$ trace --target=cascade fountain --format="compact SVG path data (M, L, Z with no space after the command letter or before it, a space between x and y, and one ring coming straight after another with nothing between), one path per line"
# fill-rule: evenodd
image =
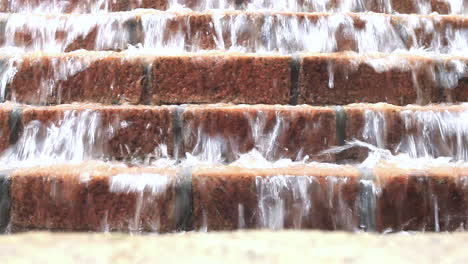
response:
M65 1L0 0L0 54L0 231L9 233L29 230L159 232L249 229L313 229L380 232L464 230L468 224L468 106L468 11L462 0L267 1L263 0L141 1L76 0Z

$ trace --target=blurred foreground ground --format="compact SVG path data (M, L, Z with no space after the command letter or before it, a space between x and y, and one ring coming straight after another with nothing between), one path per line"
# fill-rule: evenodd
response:
M159 235L96 234L86 233L79 234L61 233L28 233L0 236L0 263L61 263L183 263L268 263L330 263L468 263L468 255L465 250L468 245L468 233L442 234L400 234L386 235L354 234L337 232L289 231L278 232L256 231L220 233L194 233Z

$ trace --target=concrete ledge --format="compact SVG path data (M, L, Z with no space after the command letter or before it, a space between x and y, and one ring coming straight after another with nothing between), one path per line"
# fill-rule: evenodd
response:
M150 235L94 234L28 233L0 237L0 242L5 251L0 257L0 261L7 263L28 263L34 261L54 264L71 263L82 263L83 259L95 263L107 263L116 261L122 263L145 262L152 259L158 259L167 263L191 262L216 264L221 260L225 263L300 263L307 259L318 263L348 263L352 261L360 263L395 263L410 264L418 262L439 264L440 263L467 262L465 247L468 243L467 233L442 234L420 233L411 235L405 234L388 235L356 234L338 232L286 231L281 232L255 231L243 232L170 234L166 235Z

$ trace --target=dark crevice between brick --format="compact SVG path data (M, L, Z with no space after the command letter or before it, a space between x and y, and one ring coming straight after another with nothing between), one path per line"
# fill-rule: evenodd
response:
M179 172L177 176L176 189L175 214L176 223L176 227L177 231L188 231L192 229L193 217L193 206L192 183L192 176L191 167L183 167Z
M346 123L347 119L345 109L341 106L338 106L334 107L336 119L336 143L338 146L342 146L345 144L346 132Z
M359 226L361 230L366 231L376 231L376 190L375 186L373 170L370 168L361 168L360 192L359 195L359 213L360 217Z
M299 77L302 60L300 56L298 55L293 55L291 61L290 66L291 72L290 70L291 76L290 97L289 104L292 105L297 105L299 96Z
M149 64L144 65L144 77L142 81L142 93L140 99L140 104L149 105L152 103L152 91L153 93L152 84L152 70L153 66L152 63L147 63Z
M443 87L441 78L440 69L445 66L438 64L435 67L435 79L437 87L437 91L436 98L437 102L429 102L432 103L443 102L447 102L451 101L450 94L446 94L445 88ZM447 96L448 98L445 97Z
M128 43L135 46L136 45L140 43L143 44L144 37L144 33L142 24L140 19L132 18L125 22L125 26L128 33L129 33L128 38Z
M335 128L336 146L343 146L347 143L346 142L347 116L344 107L340 106L336 106L334 107L335 113ZM345 149L338 152L337 152L335 157L338 164L346 164L350 162L350 158L349 156L352 151L353 148L349 149Z
M448 68L452 65L447 65L443 62L438 62L433 70L435 71L435 79L437 87L437 99L436 97L437 102L429 102L432 103L452 103L457 101L456 98L453 98L454 94L454 90L458 84L463 81L463 75L458 75L454 73L449 73L452 69ZM454 75L451 77L456 77L457 81L456 83L450 82L447 78L447 73Z
M174 110L172 114L172 119L174 147L174 159L179 163L181 158L183 158L183 144L182 140L183 134L183 130L182 126L183 126L182 114L184 111L185 107L183 106L176 106L175 112Z
M4 171L0 171L0 233L2 234L8 232L8 230L10 219L10 210L11 206L10 195L10 191L11 181L9 176L11 172L10 170L2 170Z
M15 108L11 111L10 112L9 117L10 143L11 145L15 144L18 140L23 131L22 114L22 109L20 108Z

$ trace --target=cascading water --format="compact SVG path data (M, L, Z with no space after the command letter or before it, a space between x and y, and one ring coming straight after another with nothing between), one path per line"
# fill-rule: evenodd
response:
M324 67L314 73L319 80L326 80L329 89L336 89L337 71L345 72L346 78L363 67L369 67L375 73L385 75L392 82L409 72L417 103L432 102L425 92L428 87L437 91L435 97L455 97L468 74L466 8L462 0L443 0L437 1L411 0L402 7L393 0L313 1L221 0L123 1L92 0L51 3L47 1L11 0L6 3L0 21L0 99L4 104L0 115L2 136L8 137L0 155L1 174L0 183L11 182L11 199L18 202L12 207L10 229L46 228L62 230L139 231L211 230L251 228L282 229L286 228L392 232L405 230L434 231L464 229L468 224L465 218L467 190L468 134L466 105L416 107L368 106L357 114L351 115L356 106L336 107L237 105L132 106L132 104L153 104L152 98L162 92L155 78L166 59L173 59L176 68L182 68L185 58L196 58L198 67L213 75L224 73L225 69L212 73L203 56L242 54L240 66L263 55L290 58L285 85L292 106L302 101L294 95L303 93L307 70L303 65L306 57L324 58ZM186 77L193 86L209 84L210 74L198 73L191 76L169 76L176 86ZM121 106L86 105L87 102L112 104ZM251 85L234 93L258 89ZM48 106L76 101L80 103L64 106ZM225 88L207 85L209 92ZM0 230L4 210L0 205ZM225 102L222 91L216 102ZM110 100L100 93L111 93ZM40 193L29 199L29 193Z
M129 1L122 5L117 4L113 1L105 0L90 0L79 2L42 2L38 5L37 1L19 0L14 0L9 2L4 11L15 12L53 13L62 12L85 13L100 13L115 10L123 11L136 8L146 8L150 7L162 10L171 10L181 8L189 8L196 11L200 11L213 9L230 10L272 10L298 12L362 12L367 11L387 13L400 12L416 12L422 14L428 14L438 10L450 14L465 14L468 12L463 4L462 0L442 0L438 1L446 9L431 5L431 1L421 0L411 0L408 8L393 7L393 1L387 0L382 1L378 0L358 0L346 1L342 0L338 1L324 0L316 1L308 0L302 1L278 0L274 1L270 0L248 0L244 1L224 0L208 0L198 1L174 0L160 1L155 4L142 1Z
M389 205L383 204L376 204L376 200L387 195L379 190L389 185L384 181L373 184L373 173L381 166L388 163L403 169L425 170L428 164L446 166L452 158L454 168L465 166L466 158L463 145L450 144L446 142L465 142L463 118L465 111L447 112L402 110L398 115L404 122L405 133L394 151L399 155L393 156L390 152L381 150L388 145L388 123L385 113L374 111L364 111L365 121L362 138L375 148L369 152L369 157L359 165L361 171L371 171L371 176L363 172L360 186L366 190L362 195L349 201L349 178L332 176L322 177L276 174L266 177L257 175L252 186L258 195L257 202L255 227L276 229L287 228L311 228L357 230L361 228L368 230L380 230L381 226L375 226L375 213ZM42 123L35 121L26 124L17 142L3 154L2 163L4 168L25 167L61 163L77 164L102 157L106 140L129 125L121 123L116 127L109 127L108 132L104 131L99 111L67 111L59 122ZM216 142L230 142L218 135L213 138L207 134L197 134L198 138L203 140L204 147L196 147L195 150L203 150L204 154L188 153L178 162L174 159L153 160L152 166L163 168L169 166L174 168L199 166L203 164L210 166L242 167L255 169L270 168L285 168L297 166L335 168L340 165L311 162L306 160L276 159L269 161L267 157L272 157L272 141L277 143L286 119L274 118L276 124L271 126L271 133L262 132L265 127L265 113L255 122L250 121L252 137L257 139L254 148L247 153L237 153L237 160L230 162L222 158L221 150L225 143L220 143L215 147L207 146ZM170 178L164 175L144 174L118 174L110 179L110 193L135 193L135 210L127 228L134 231L145 230L160 230L161 223L159 219L142 220L141 210L149 210L148 206L164 192ZM453 225L464 225L457 217L443 215L451 219L439 220L437 207L447 208L442 195L437 188L429 184L427 192L421 193L421 197L427 201L428 210L433 210L434 219L442 222L442 230L452 229ZM252 227L245 217L245 203L238 203L238 227ZM402 221L401 226L386 226L385 232L401 230L410 227L417 230L432 229L432 226L407 226ZM103 224L100 230L113 230L107 223L108 214L100 220ZM81 174L80 183L86 185L93 179L87 174ZM440 138L440 144L422 144L429 136L434 143L434 138ZM142 165L141 159L136 159L128 164L133 167ZM398 210L406 210L403 204L394 204ZM464 189L464 181L462 177L457 188ZM211 230L210 222L206 221L206 230ZM427 225L432 225L431 219L425 219ZM52 196L58 199L66 194ZM421 179L427 179L422 173ZM147 220L151 222L149 229ZM194 128L184 128L190 131ZM362 215L360 221L358 215Z
M413 85L418 94L417 103L429 102L421 90L428 84L448 89L454 88L466 77L468 69L466 61L468 30L458 22L440 22L440 18L431 16L414 18L408 15L388 15L368 13L354 14L323 14L301 15L282 13L273 14L258 12L249 13L223 12L198 13L182 12L161 12L137 10L122 13L99 15L37 15L15 14L5 15L4 41L1 50L9 62L1 65L0 84L2 97L17 102L31 102L31 98L19 98L13 90L8 98L6 90L9 84L17 78L16 73L21 70L22 62L32 60L23 67L51 67L41 78L39 99L34 98L34 103L47 104L62 103L61 83L88 68L92 63L109 58L115 53L103 52L86 55L82 49L123 51L117 54L123 58L168 55L201 55L212 54L213 50L229 54L234 53L281 54L299 57L317 53L330 54L341 51L349 60L346 70L351 74L361 65L371 66L377 73L392 71L412 72ZM328 87L333 90L336 66L331 60L328 64ZM78 56L62 58L55 54L64 52ZM47 52L43 55L37 55L36 51ZM50 57L52 67L46 64ZM422 62L430 59L431 65ZM148 68L155 63L148 62ZM114 87L101 87L109 90Z
M38 120L34 120L25 125L22 134L16 143L3 153L1 160L2 166L7 167L24 167L45 164L55 164L58 162L65 162L78 163L86 160L100 158L103 154L103 139L112 135L99 129L101 126L101 119L99 113L86 110L78 113L75 111L65 111L63 119L56 124L52 122L48 123L42 123Z
M428 158L449 157L455 161L468 161L466 141L467 143L466 124L467 112L464 106L457 111L418 111L417 109L400 111L396 116L403 124L403 131L397 133L398 137L391 140L394 142L388 142L389 133L390 133L388 126L392 126L395 121L387 118L384 111L374 110L367 110L365 113L365 124L362 134L362 138L365 142L382 149L389 149L395 153L408 155L412 158Z
M258 207L259 213L258 228L264 228L275 229L292 228L299 229L304 228L354 230L357 228L356 217L352 212L356 212L354 205L347 204L343 197L342 185L346 184L346 179L342 179L334 177L327 177L323 182L315 177L274 175L276 176L266 178L256 177L256 185L258 196ZM318 222L316 218L327 217L329 221Z
M106 50L125 50L127 46L140 44L143 51L157 53L168 52L195 52L207 49L240 52L278 52L284 54L299 52L321 52L354 51L359 53L374 52L391 53L397 51L416 51L432 54L465 55L467 50L466 45L468 29L453 22L442 24L437 17L413 17L406 15L396 15L392 16L370 13L353 14L349 13L297 15L297 14L256 12L242 14L234 12L211 12L207 13L138 11L97 15L40 15L10 14L3 17L5 25L2 47L6 48L14 46L29 51L61 52L79 49Z
M153 205L158 197L164 194L171 186L171 179L166 175L162 175L146 173L139 174L119 174L112 177L110 181L110 192L115 193L134 193L137 195L134 215L129 224L129 231L141 231L144 225L149 225L152 231L159 231L161 227L161 220L157 217L150 218L149 220L144 218L145 211L151 210ZM156 212L154 216L160 216Z

